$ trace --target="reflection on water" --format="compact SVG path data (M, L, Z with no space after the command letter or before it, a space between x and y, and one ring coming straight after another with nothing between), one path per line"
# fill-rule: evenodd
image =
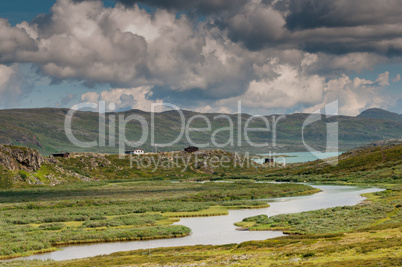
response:
M267 199L271 207L260 209L231 210L227 216L183 218L177 224L188 226L192 229L191 235L186 237L180 238L158 240L118 242L68 246L59 251L26 257L25 259L43 259L64 260L89 257L121 251L125 251L141 249L150 249L160 247L167 247L184 246L202 244L218 245L222 244L237 243L253 240L262 240L282 236L283 232L263 231L237 231L233 223L240 221L244 218L257 215L264 214L270 216L287 213L294 213L338 206L355 205L364 200L359 194L380 191L382 189L374 188L368 188L345 186L316 185L311 185L322 190L322 191L311 196L289 197L274 199Z

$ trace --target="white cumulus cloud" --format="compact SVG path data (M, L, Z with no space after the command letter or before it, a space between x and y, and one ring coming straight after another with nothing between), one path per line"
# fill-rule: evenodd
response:
M259 110L276 109L296 111L323 104L333 95L343 92L348 108L341 109L352 115L361 108L383 103L382 96L373 92L390 85L389 73L385 72L373 81L358 78L347 81L343 73L358 72L390 61L389 52L396 53L401 50L402 29L395 16L384 25L380 23L369 25L357 23L364 18L345 26L332 25L332 20L324 22L332 27L308 27L297 20L292 22L288 19L302 11L292 5L279 7L279 1L235 1L240 5L228 9L229 1L219 1L219 10L206 12L201 20L194 19L194 13L177 14L178 6L171 8L158 8L151 13L135 5L125 6L118 1L115 7L104 7L102 1L86 1L58 0L48 14L39 16L31 22L22 22L13 27L4 19L0 19L0 63L3 79L0 89L3 103L14 103L28 90L19 82L11 84L9 76L15 78L19 70L7 64L29 63L38 67L40 73L56 82L63 81L81 82L87 85L103 84L114 88L100 93L91 91L82 94L81 100L95 102L100 99L114 102L121 109L134 107L147 110L151 101L179 103L185 108L210 111L220 110L225 111L233 110L238 100L242 100L246 108ZM197 5L212 5L213 1L197 1ZM59 99L59 103L69 103L72 98ZM390 7L381 11L395 13L394 8ZM326 12L324 1L323 8L316 12ZM400 74L391 81L400 81ZM190 2L184 5L190 7L196 4ZM391 6L397 6L393 0ZM14 86L14 92L8 89ZM290 29L292 23L297 23Z
M25 78L20 71L18 64L14 64L10 66L0 64L0 106L7 107L7 108L12 107L18 106L19 102L22 98L26 97L32 89L32 87L25 79Z
M324 97L323 102L304 110L306 112L313 112L338 99L339 107L339 113L345 115L349 115L353 116L357 115L365 109L387 105L386 96L383 96L384 87L389 85L388 78L389 80L389 72L386 72L379 74L378 78L374 81L363 79L356 77L352 79L348 76L344 74L338 78L329 80L324 87Z
M99 101L105 101L107 108L110 104L114 104L114 110L108 110L111 111L115 111L129 109L138 109L146 111L151 111L152 103L163 103L163 100L149 100L149 97L152 96L152 92L150 92L151 87L147 87L125 88L115 88L110 90L106 90L99 93L95 92L88 92L81 95L81 100L84 102L89 102L96 103ZM161 111L164 107L158 106L154 111Z

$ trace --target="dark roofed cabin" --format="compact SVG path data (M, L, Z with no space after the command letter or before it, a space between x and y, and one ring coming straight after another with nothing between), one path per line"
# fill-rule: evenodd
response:
M184 151L188 153L190 153L198 151L200 149L198 147L190 146L184 149Z
M56 153L51 155L54 157L59 157L68 158L70 154L71 153L66 153L68 152L64 153Z
M272 158L265 158L265 162L263 163L273 163L274 161L274 159Z

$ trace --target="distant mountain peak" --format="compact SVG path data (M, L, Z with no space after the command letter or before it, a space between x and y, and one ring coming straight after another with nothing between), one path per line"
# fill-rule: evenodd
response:
M378 108L370 108L372 109L368 109L360 113L357 117L362 118L379 119L386 120L390 120L395 121L402 122L402 116L396 113L388 111Z

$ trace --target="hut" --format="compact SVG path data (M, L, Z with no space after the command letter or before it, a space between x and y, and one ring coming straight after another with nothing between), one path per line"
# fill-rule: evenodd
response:
M184 149L184 151L188 153L192 153L198 151L199 149L199 148L194 146L190 146Z
M273 163L274 161L274 159L272 158L265 158L264 163Z
M134 149L136 150L131 150L125 151L125 154L129 154L140 155L145 153L146 152L142 149Z
M134 154L139 155L144 154L145 151L142 149L136 149L135 151L134 149Z
M71 153L66 152L64 153L55 153L51 155L55 158L57 157L68 158L70 154Z

